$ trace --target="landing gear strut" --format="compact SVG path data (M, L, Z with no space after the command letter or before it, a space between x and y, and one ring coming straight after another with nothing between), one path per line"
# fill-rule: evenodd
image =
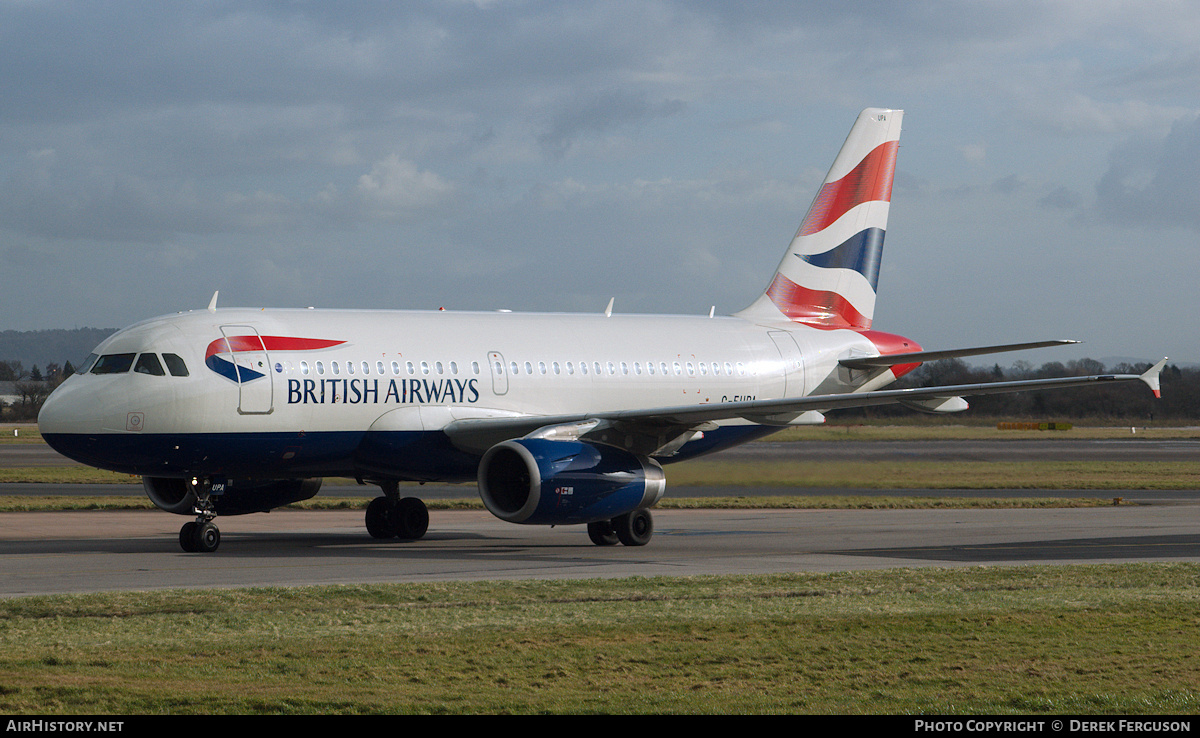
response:
M589 538L595 544L601 546L614 545L619 542L627 546L642 546L649 542L653 534L653 519L649 510L639 509L609 520L589 523L587 527Z
M186 552L211 553L219 547L221 537L219 528L212 522L217 515L211 500L211 480L194 478L187 483L195 494L197 502L195 507L196 519L183 525L179 534L180 547Z
M366 513L366 526L369 534L374 538L381 539L398 538L408 540L414 540L422 538L428 530L429 517L427 507L418 497L399 497L399 486L396 481L380 484L385 496L375 498L369 503Z

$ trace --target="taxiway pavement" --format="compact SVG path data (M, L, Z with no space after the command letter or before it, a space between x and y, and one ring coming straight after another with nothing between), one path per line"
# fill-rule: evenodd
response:
M421 541L376 541L365 534L362 511L294 511L221 518L222 546L213 554L182 553L176 536L184 518L156 511L19 513L0 514L0 597L115 590L457 580L767 573L786 571L825 571L912 566L944 566L1162 561L1200 561L1200 491L888 490L830 490L837 493L902 494L1058 495L1125 498L1124 504L1104 508L976 510L656 510L654 539L645 547L594 547L581 527L530 527L510 525L479 511L431 511L430 533ZM723 458L864 458L1099 458L1195 460L1200 441L1084 441L1043 439L1035 441L949 442L757 443L722 453ZM0 485L0 494L141 494L140 485ZM53 464L72 463L37 446L0 446L0 466L27 466L31 457ZM817 494L821 491L801 488L672 488L671 495ZM424 486L418 494L427 498L476 496L473 486ZM332 486L323 490L326 495L371 495L373 488Z

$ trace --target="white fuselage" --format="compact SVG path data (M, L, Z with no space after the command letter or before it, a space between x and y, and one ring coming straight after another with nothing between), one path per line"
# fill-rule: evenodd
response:
M895 379L891 371L868 374L838 368L837 360L914 347L898 337L866 331L823 330L797 324L760 325L735 317L719 317L387 311L223 309L191 312L147 320L115 334L95 349L98 356L176 355L186 364L186 376L128 371L72 376L49 399L41 417L43 435L65 450L79 446L69 440L92 436L94 453L75 456L94 465L135 473L172 475L234 471L272 477L294 474L360 473L353 453L366 433L407 434L406 447L419 435L436 434L451 421L473 418L557 415L757 400L872 389ZM469 462L456 461L453 475L431 472L424 459L405 460L399 451L394 462L368 464L372 476L391 473L398 478L467 478ZM242 452L257 439L276 439L257 473ZM147 446L180 451L177 460L136 461L126 458ZM690 445L701 453L727 445L710 443ZM338 439L315 450L313 438ZM745 429L747 420L725 422Z

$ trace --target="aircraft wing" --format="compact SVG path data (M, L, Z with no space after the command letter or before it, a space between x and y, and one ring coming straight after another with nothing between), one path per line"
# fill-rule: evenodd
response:
M1160 396L1159 375L1167 362L1166 357L1141 375L1113 374L872 391L791 398L547 416L463 419L452 422L443 430L459 449L480 454L496 443L514 438L533 436L554 439L585 438L622 445L635 452L650 455L670 455L698 432L713 429L715 421L741 419L767 425L786 425L804 412L900 403L928 408L957 400L965 410L961 397L1081 386L1138 380L1148 385L1156 396Z

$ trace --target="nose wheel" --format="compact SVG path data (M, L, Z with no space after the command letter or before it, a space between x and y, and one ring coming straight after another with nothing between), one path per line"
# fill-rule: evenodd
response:
M182 549L186 552L212 553L218 548L221 538L220 531L213 522L216 514L211 498L212 485L210 480L194 478L188 482L195 495L196 503L194 510L196 519L183 525L179 533L179 542Z
M179 541L182 548L185 552L192 552L209 553L214 551L218 548L220 541L220 532L216 525L209 521L194 521L185 524L181 529L179 535Z

